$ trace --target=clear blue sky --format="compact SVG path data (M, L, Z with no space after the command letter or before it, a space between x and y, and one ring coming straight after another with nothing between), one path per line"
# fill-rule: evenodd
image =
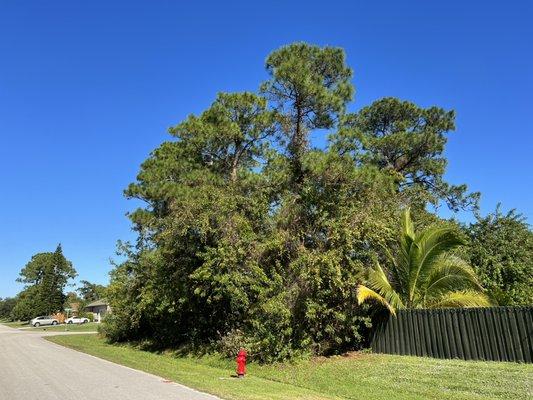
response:
M533 4L528 1L506 2L468 1L345 1L209 2L195 1L16 1L0 0L0 296L15 295L22 287L14 282L20 269L35 252L52 251L60 241L67 257L73 261L81 278L106 284L116 240L133 238L125 213L135 205L123 198L122 191L135 177L139 165L153 148L167 138L166 129L191 113L199 112L211 103L217 91L255 90L266 75L263 68L265 56L278 46L298 40L344 47L355 73L356 109L384 96L396 96L426 106L437 105L457 111L457 131L450 136L447 154L449 160L448 181L468 184L472 190L482 191L482 212L489 212L501 201L505 209L516 208L531 220L533 215L532 159L533 155ZM316 137L315 144L323 144L323 139Z

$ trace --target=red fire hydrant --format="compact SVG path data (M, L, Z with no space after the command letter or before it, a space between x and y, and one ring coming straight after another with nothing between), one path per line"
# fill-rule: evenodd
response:
M236 359L237 365L237 369L236 371L239 378L243 378L246 372L246 359L247 355L245 350L241 349L238 354Z

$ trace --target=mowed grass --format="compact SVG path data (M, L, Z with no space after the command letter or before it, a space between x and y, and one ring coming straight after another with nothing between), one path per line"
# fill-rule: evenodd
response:
M14 328L28 327L29 325L27 321L12 321L0 320L0 324L3 325Z
M98 323L73 324L49 325L37 327L32 327L26 322L5 322L1 321L0 324L8 326L12 328L24 328L24 330L39 331L57 331L62 332L66 331L79 332L97 332Z
M50 325L37 327L33 327L29 328L33 331L35 330L48 331L57 331L64 332L62 331L75 332L97 332L98 323L92 322L82 324L63 324L54 326Z
M525 364L450 360L371 354L353 354L345 356L307 360L291 363L265 365L249 364L246 379L233 378L235 363L215 356L193 357L180 357L170 353L158 354L140 350L128 345L111 345L94 335L48 337L50 341L124 365L151 373L162 377L226 399L252 400L293 399L320 400L325 399L383 400L442 399L532 399L533 365Z

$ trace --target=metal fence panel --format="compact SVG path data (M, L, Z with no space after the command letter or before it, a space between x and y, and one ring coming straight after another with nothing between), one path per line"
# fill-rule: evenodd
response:
M373 351L380 353L423 356L439 358L456 358L468 360L483 360L533 363L533 307L492 307L485 308L425 309L399 310L396 316L391 316L376 326L371 344Z

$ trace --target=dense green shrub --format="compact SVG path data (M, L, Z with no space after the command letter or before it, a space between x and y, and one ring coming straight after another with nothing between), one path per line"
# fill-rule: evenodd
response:
M500 305L533 305L533 234L524 218L513 210L505 214L501 212L499 206L495 212L484 217L478 216L477 221L465 228L471 240L471 246L468 253L471 262L480 278L482 284L487 290L490 296Z
M11 298L7 297L9 298L0 299L0 319L11 319L11 315L12 311L15 306L16 302L16 298Z

